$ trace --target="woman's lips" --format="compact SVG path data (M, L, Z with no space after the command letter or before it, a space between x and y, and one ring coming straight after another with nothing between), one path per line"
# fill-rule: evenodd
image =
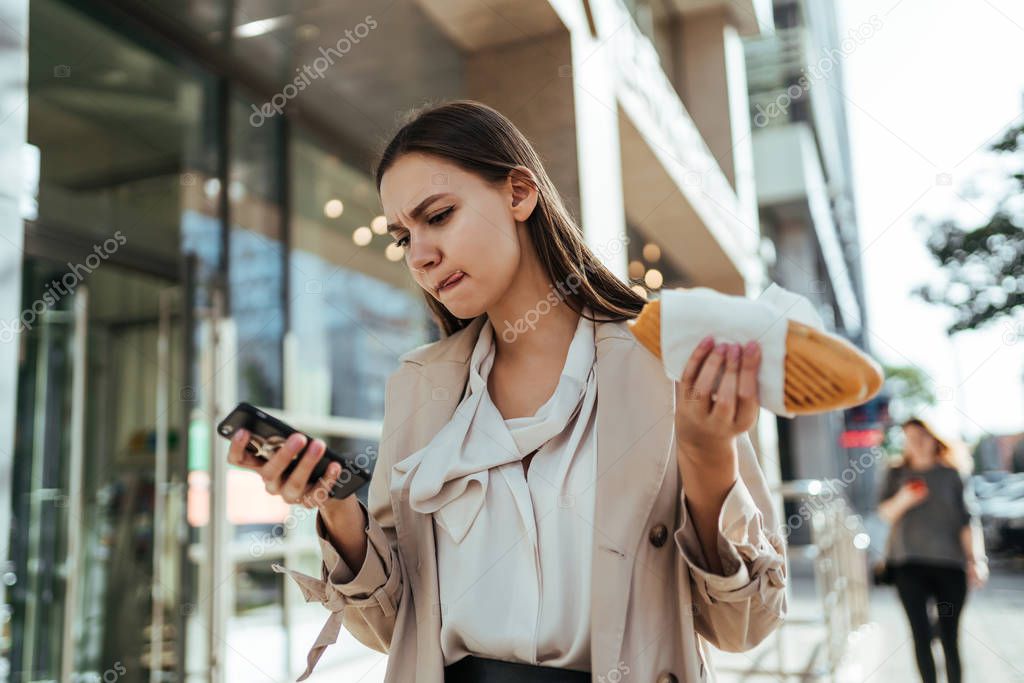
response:
M460 273L448 279L445 285L440 288L438 292L440 294L448 291L454 287L463 280L467 276L463 273Z

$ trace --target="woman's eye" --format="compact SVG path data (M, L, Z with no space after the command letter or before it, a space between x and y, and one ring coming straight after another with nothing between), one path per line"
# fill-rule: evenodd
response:
M448 216L452 212L454 207L450 207L432 217L427 222L432 225L437 223L440 220Z
M444 220L453 212L454 207L450 207L428 219L428 224L435 225ZM394 241L395 246L403 247L409 244L409 237L407 236Z

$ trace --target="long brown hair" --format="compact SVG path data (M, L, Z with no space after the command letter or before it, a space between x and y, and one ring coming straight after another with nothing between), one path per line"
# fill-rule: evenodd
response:
M587 319L617 321L635 318L647 301L605 267L584 241L582 230L569 213L537 154L525 136L504 116L493 108L474 100L459 100L411 111L408 119L386 146L376 166L375 177L378 196L383 175L402 155L412 152L426 153L446 160L492 184L503 184L519 165L532 171L539 200L526 225L540 261L552 283L575 283L563 298L572 310L583 316L582 306L587 305L596 317ZM423 296L445 338L472 323L473 319L459 319L451 313L424 289ZM534 181L519 171L519 177L533 185Z

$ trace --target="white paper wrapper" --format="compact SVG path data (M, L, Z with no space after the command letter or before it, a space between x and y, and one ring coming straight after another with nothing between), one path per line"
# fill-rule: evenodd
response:
M661 347L664 368L667 376L674 381L679 380L687 362L701 339L710 334L717 343L745 343L756 340L761 346L762 358L759 371L759 403L772 412L783 417L794 417L785 409L784 392L784 363L788 320L795 320L824 331L823 321L807 298L772 283L756 300L724 294L708 288L678 289L663 290L661 297Z

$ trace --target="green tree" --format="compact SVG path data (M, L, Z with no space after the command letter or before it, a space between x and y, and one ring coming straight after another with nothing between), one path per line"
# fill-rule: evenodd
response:
M926 245L944 275L944 282L938 285L922 285L913 292L926 301L952 309L956 317L947 331L950 335L960 331L979 328L1004 317L1013 317L1015 312L1024 308L1024 211L1021 207L1021 198L1024 193L1024 124L1009 127L1000 139L989 147L992 152L1020 163L1010 175L1012 189L998 201L992 214L981 226L963 227L950 218L931 225ZM927 229L928 221L921 219Z

